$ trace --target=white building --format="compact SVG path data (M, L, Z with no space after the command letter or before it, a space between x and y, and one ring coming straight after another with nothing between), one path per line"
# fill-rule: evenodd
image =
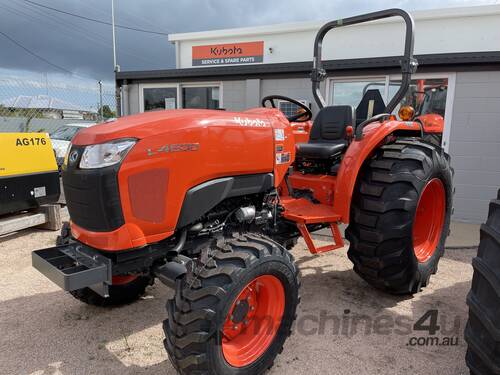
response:
M478 222L485 220L489 200L496 196L500 182L500 5L411 12L416 24L415 39L415 55L420 64L412 82L445 89L443 146L451 154L455 175L455 220ZM176 69L149 71L120 72L116 74L117 85L121 88L122 112L126 114L169 108L224 108L228 110L239 110L260 105L261 97L272 94L281 94L307 103L316 112L309 76L312 66L313 43L317 30L328 20L321 21L169 35L169 40L176 45ZM392 18L374 22L335 29L327 35L323 44L323 58L328 76L322 87L324 96L330 104L358 104L366 87L379 89L386 103L396 91L400 74L400 57L403 51L404 25L400 18Z

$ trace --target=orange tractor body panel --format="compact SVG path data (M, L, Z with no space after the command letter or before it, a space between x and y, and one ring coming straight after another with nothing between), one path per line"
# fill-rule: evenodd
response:
M74 145L85 145L102 143L125 138L134 138L139 140L125 158L118 174L120 197L125 223L119 228L110 232L97 232L84 229L72 222L71 227L74 238L92 247L108 251L116 251L140 247L160 241L174 234L185 194L191 188L206 181L227 176L267 173L273 173L275 186L280 186L285 195L287 190L283 179L295 158L295 145L299 131L301 139L307 140L309 125L290 124L279 110L268 108L256 108L241 113L207 110L183 110L146 113L125 117L104 125L91 127L80 132L73 141ZM415 122L388 121L369 125L365 128L363 140L352 142L346 152L337 176L291 173L289 180L293 188L311 190L315 199L325 206L322 210L312 208L309 201L290 198L282 201L286 217L292 221L319 222L349 222L350 204L357 176L363 163L384 140L387 136L396 131L420 131L420 125ZM300 218L291 213L301 211ZM343 184L336 184L339 179Z
M112 251L139 247L165 239L174 233L186 192L192 187L209 180L227 176L274 173L276 185L281 181L294 159L295 151L292 130L283 114L275 109L260 108L241 113L209 110L181 110L146 113L121 118L112 123L108 123L83 130L73 140L74 145L86 145L102 143L125 138L139 139L125 158L118 173L119 193L125 224L112 232L96 232L87 230L72 223L72 232L75 239L95 248Z
M441 115L437 114L430 113L428 114L424 114L417 117L416 119L422 123L424 129L424 133L442 134L444 130L444 119Z
M337 176L337 180L343 182L340 184L336 184L334 196L335 195L334 209L341 217L342 222L349 223L352 196L360 170L363 164L373 153L377 147L384 143L387 137L396 132L401 131L409 134L421 132L421 125L415 122L392 121L379 123L374 123L365 127L364 132L364 137L359 141L352 142L348 148L341 163Z
M391 120L380 123L374 123L366 126L363 133L364 135L361 140L351 142L342 160L337 176L310 174L304 174L297 172L293 173L289 179L293 188L300 189L308 189L312 191L314 198L318 200L321 204L332 206L332 211L329 215L338 216L340 221L344 223L349 223L350 213L350 207L352 196L359 172L363 164L384 141L392 134L398 131L407 132L408 135L415 133L421 132L421 125L416 122L407 122ZM294 210L300 211L295 201L293 205ZM285 211L289 202L284 202ZM304 200L305 206L311 203ZM286 187L282 186L282 190L286 192ZM304 213L303 217L307 219L308 215ZM337 185L337 181L343 182ZM303 206L304 211L308 210Z

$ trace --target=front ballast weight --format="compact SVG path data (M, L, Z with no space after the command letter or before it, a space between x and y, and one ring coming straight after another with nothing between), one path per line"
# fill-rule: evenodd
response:
M69 292L88 287L103 297L109 296L109 287L112 283L112 261L91 248L76 242L73 242L66 245L43 249L32 252L32 263L33 267L43 274L62 289Z
M99 251L76 241L72 241L64 245L38 250L32 252L32 266L62 289L69 292L74 292L88 287L102 297L110 297L110 288L113 284L113 277L134 274L140 274L148 276L153 275L166 285L172 287L177 279L186 273L186 263L191 259L179 254L186 241L186 231L182 231L176 245L168 247L163 243L149 245L135 251L133 257L117 254L113 260Z

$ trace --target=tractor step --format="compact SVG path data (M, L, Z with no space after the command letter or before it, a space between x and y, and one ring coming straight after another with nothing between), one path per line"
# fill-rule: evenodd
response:
M344 246L344 242L340 233L337 223L329 223L332 234L334 240L334 244L330 245L326 245L321 247L316 247L309 231L305 223L297 223L297 226L309 249L312 254L316 254L330 251L339 249Z
M67 245L60 246L37 250L32 252L32 266L65 291L72 291L83 288L88 287L105 297L108 293L108 286L112 283L111 260L101 255L96 251L92 249L75 242Z
M329 205L312 203L311 201L304 198L299 198L299 199L288 197L283 197L280 202L284 209L283 216L287 219L299 223L309 224L326 223L332 223L340 221L340 215L334 212L333 207Z
M281 203L284 209L283 216L287 219L295 222L311 253L315 254L335 250L343 247L344 243L338 227L338 223L340 219L340 215L336 214L331 206L322 204L316 204L304 198L297 199L289 197L282 198ZM334 244L320 247L316 247L306 224L322 224L328 224L332 232Z

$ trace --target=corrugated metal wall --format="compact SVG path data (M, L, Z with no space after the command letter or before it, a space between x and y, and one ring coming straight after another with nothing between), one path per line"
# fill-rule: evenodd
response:
M500 187L500 72L457 72L455 94L450 139L450 153L455 171L455 177L454 182L456 190L454 205L455 207L454 220L483 223L487 216L489 201L496 197L497 191Z

